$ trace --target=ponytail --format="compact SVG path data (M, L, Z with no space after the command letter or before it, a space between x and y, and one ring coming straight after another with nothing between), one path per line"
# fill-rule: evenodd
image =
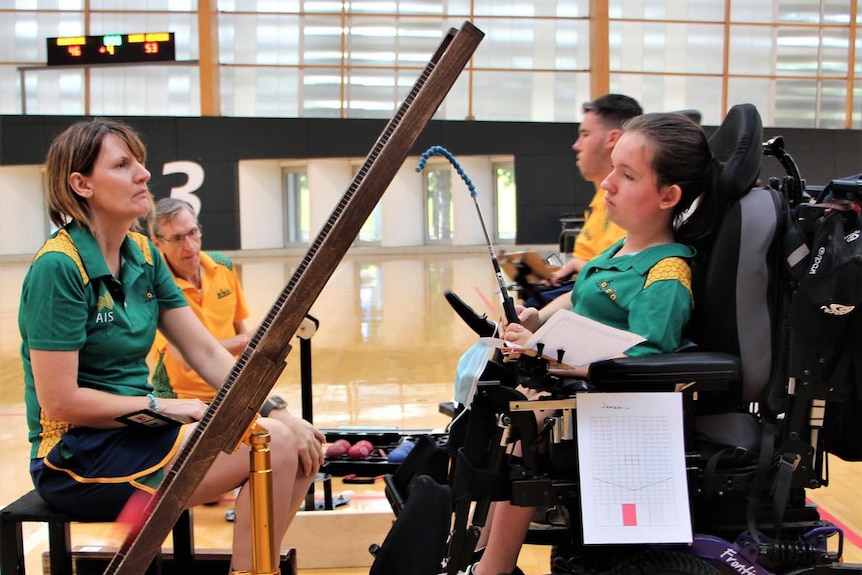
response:
M675 229L675 237L678 242L693 246L700 251L709 243L716 227L719 219L724 210L717 193L718 182L723 169L722 162L710 154L710 160L706 166L703 175L702 192L692 203L692 205L684 207L682 212L676 214Z

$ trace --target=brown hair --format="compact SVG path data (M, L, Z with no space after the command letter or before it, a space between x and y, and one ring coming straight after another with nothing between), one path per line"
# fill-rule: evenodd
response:
M592 101L582 104L582 112L585 113L591 112L597 115L608 130L621 128L625 121L643 114L643 111L640 105L635 99L625 95L624 94L606 94Z
M89 208L86 200L76 193L69 182L70 176L76 172L86 175L90 175L101 148L104 138L110 134L116 135L125 143L136 160L145 165L146 149L140 137L134 129L119 121L100 118L74 123L54 138L50 146L46 160L47 183L46 190L46 202L50 219L56 226L61 227L70 221L74 221L86 228L90 229Z
M711 234L717 218L716 193L717 179L723 168L710 151L708 139L702 128L683 115L675 113L650 113L633 118L624 124L623 129L626 133L635 132L643 134L652 145L652 167L657 176L659 186L678 185L682 192L680 200L673 210L676 226L676 240L682 243L696 244ZM682 220L683 213L691 207L697 199L697 208L686 219Z

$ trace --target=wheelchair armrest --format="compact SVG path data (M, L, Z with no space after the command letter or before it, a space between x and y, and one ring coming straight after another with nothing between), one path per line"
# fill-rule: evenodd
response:
M591 364L588 377L598 390L619 391L650 391L673 390L676 384L696 382L695 388L700 391L724 390L741 379L741 365L740 358L734 355L716 352L686 352L637 357L627 357L604 360Z

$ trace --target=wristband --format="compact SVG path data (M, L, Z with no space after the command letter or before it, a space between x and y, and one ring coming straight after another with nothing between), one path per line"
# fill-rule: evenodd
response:
M150 409L151 409L156 412L159 412L160 410L157 398L151 393L150 393L145 397L147 397L150 403L149 405Z

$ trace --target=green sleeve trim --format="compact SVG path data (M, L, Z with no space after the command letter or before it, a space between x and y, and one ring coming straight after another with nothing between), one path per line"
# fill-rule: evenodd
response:
M234 270L234 265L231 259L225 254L221 252L215 251L206 251L205 253L211 257L214 262L225 267L230 270Z

